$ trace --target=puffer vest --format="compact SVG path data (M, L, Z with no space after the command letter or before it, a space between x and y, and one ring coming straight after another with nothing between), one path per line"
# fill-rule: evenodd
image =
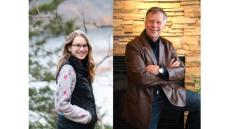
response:
M67 64L71 65L74 69L76 74L76 82L75 87L72 93L71 98L71 103L72 105L76 105L90 112L90 113L92 117L91 122L87 124L81 124L70 120L65 118L64 116L59 115L58 118L58 122L59 126L60 126L67 129L94 129L97 118L95 101L93 93L93 90L90 79L89 78L88 70L84 66L79 60L73 57L70 57L69 61L65 64Z

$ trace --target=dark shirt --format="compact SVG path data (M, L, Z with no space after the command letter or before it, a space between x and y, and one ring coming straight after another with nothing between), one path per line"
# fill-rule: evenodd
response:
M145 32L145 34L147 39L149 44L150 44L151 47L157 60L157 65L159 61L159 39L158 37L157 41L154 41L147 36Z
M146 38L148 41L148 42L150 45L154 53L153 54L155 55L157 62L158 65L159 63L159 50L160 52L159 47L159 43L160 39L159 38L155 41L154 41L148 37L146 33L145 34ZM164 73L160 74L164 79L168 79L169 77L168 71L167 70L165 66L158 66L163 68L163 72Z

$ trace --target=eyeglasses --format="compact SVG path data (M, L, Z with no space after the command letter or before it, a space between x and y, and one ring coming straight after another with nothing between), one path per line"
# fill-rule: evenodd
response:
M79 50L81 47L85 49L89 47L88 46L87 44L82 45L80 44L72 44L72 46L77 47Z

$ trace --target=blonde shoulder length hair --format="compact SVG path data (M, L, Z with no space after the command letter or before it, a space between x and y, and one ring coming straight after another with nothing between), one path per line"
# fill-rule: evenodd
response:
M79 36L84 38L86 40L88 47L88 53L85 59L83 60L85 61L87 65L87 69L89 73L89 78L91 82L93 82L95 74L95 65L92 54L92 48L87 37L85 33L80 30L75 30L77 31L74 31L68 35L66 41L65 41L62 55L59 60L57 66L57 73L56 73L57 75L63 65L68 61L71 55L70 51L68 49L69 46L71 46L74 39L74 38Z

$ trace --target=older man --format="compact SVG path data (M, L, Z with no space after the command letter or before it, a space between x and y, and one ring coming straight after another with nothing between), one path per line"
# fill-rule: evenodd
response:
M167 16L163 9L156 7L152 7L147 11L145 21L145 28L141 34L127 44L125 56L126 60L127 73L128 79L128 87L127 92L125 96L125 101L124 105L123 116L128 123L132 126L139 129L157 129L160 113L164 107L168 107L177 110L188 110L189 114L187 119L186 128L189 129L200 129L200 95L194 92L186 90L181 86L175 84L174 82L183 79L184 77L185 70L183 62L181 62L177 56L176 51L170 41L160 36L160 35L166 24L167 20Z

